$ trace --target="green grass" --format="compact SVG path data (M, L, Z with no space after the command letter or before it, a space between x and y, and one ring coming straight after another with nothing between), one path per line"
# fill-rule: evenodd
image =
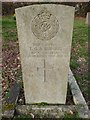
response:
M3 38L6 42L11 41L16 41L17 39L17 35L16 22L13 18L13 16L6 16L2 17L2 34Z
M77 80L82 92L83 92L83 93L85 97L86 98L87 98L89 93L88 84L89 77L88 74L88 56L89 58L88 49L88 32L90 31L90 27L88 27L85 23L85 19L75 19L74 26L73 35L72 44L72 48L71 59L70 66L71 68L74 73L74 75L76 79Z
M80 57L86 59L87 62L88 56L88 27L85 23L85 20L75 19L73 32L72 47L71 62L71 67L72 69L74 65L75 67L74 66L75 69L79 67L79 65L77 61Z

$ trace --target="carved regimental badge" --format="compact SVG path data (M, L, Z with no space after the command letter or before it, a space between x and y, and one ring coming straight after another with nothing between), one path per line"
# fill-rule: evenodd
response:
M49 40L53 38L57 33L59 28L59 23L55 16L51 13L45 8L38 14L37 13L37 17L36 15L32 21L31 28L33 33L38 39L43 40Z

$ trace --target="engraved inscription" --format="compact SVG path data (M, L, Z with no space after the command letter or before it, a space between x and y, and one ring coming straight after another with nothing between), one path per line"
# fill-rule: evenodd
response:
M56 36L57 33L59 28L59 23L55 16L51 13L45 8L42 10L41 11L38 15L37 13L37 17L36 15L32 21L31 28L33 33L38 39L43 40L49 40Z
M29 57L40 57L44 58L49 57L67 57L67 54L63 54L65 50L66 50L68 46L66 47L67 46L63 47L63 50L60 46L60 43L56 44L58 43L56 43L42 42L41 44L41 41L38 41L34 42L30 47L29 45L30 52Z

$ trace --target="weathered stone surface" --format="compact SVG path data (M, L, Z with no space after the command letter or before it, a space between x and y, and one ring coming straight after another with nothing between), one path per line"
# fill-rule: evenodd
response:
M38 103L43 102L52 103L65 104L67 91L67 86L69 67L70 55L72 36L73 27L74 13L74 8L69 6L60 5L52 4L42 4L38 5L33 5L16 9L16 16L18 31L19 42L20 48L21 58L23 77L25 93L26 103Z
M90 118L90 112L84 99L77 83L70 69L69 73L69 77L68 75L69 84L72 92L72 94L75 99L74 100L75 105L59 105L45 104L44 102L42 106L42 104L32 105L17 105L16 107L16 111L19 117L20 115L22 118L22 115L27 116L29 116L31 118L60 118L65 117L63 118L67 117L72 118L72 117L74 118L78 117L79 118ZM11 117L13 110L11 111L6 111L4 115L4 117ZM78 100L78 103L75 101Z
M16 82L9 92L8 98L7 96L6 99L6 103L2 105L2 116L8 118L9 118L14 116L15 108L16 103L17 105L18 96L19 98L20 88L21 88L20 83L18 83Z
M27 115L31 117L32 118L48 118L46 119L51 118L63 118L67 116L73 115L73 114L77 113L76 110L75 106L73 105L66 105L68 106L64 105L46 105L44 106L40 105L42 106L34 105L18 105L16 108L16 110L17 114L22 116L23 115Z
M19 2L32 2L30 3L41 2L39 3L44 2L55 2L53 3L60 2L73 2L73 0L24 0L26 1L22 0L19 0ZM89 2L89 0L81 0L83 1L79 0L75 0L75 2ZM3 0L3 2L12 2L12 0ZM17 1L18 3L18 0L15 0L15 3Z
M75 81L75 76L74 78L73 74L71 70L69 70L69 76L68 77L69 83L73 97L73 100L76 106L77 106L77 110L80 117L81 118L90 118L90 112L87 104L85 100L79 87L76 80Z
M88 12L86 18L86 24L90 26L90 12Z

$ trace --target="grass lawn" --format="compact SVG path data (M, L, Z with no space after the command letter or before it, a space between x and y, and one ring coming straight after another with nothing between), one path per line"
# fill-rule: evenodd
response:
M90 26L88 29L88 27L85 23L85 19L76 18L74 24L73 37L72 42L72 46L71 59L70 66L73 72L76 79L77 80L82 92L88 103L89 105L88 97L89 92L90 94L89 90L89 86L88 85L89 81L88 68L89 61L88 60L89 56L88 49L88 34L90 30Z
M73 35L72 44L71 59L70 64L71 70L72 70L77 81L84 96L88 104L88 106L90 102L88 98L88 95L90 92L88 85L89 81L88 70L88 31L90 31L90 29L85 23L85 19L83 18L75 18L74 25ZM16 25L16 20L14 20L12 16L3 16L2 23L2 28L3 46L3 80L8 80L13 83L13 80L17 79L15 78L17 77L21 77L20 64L20 59L19 52L18 41ZM8 85L7 88L9 85L8 83Z

